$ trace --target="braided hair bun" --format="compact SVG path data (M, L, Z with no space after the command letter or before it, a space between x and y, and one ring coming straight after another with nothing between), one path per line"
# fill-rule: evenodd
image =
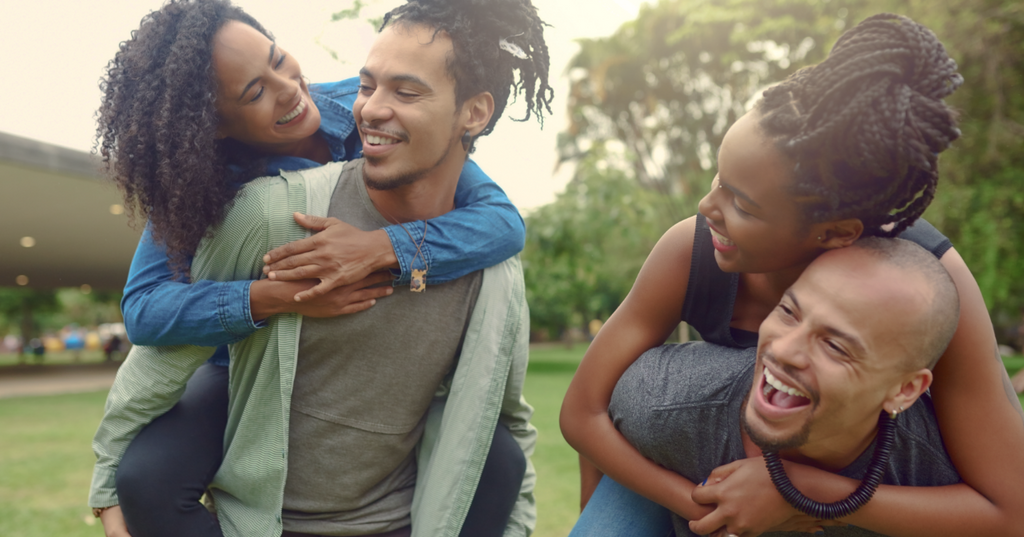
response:
M517 121L526 121L534 114L543 125L544 112L551 113L550 103L554 93L548 82L549 54L543 35L544 24L530 0L408 0L408 3L389 12L384 19L381 30L390 23L424 24L449 35L453 41L454 59L448 64L449 74L456 83L456 104L460 105L471 96L490 91L494 99L495 110L490 121L479 136L488 135L504 111L510 97L515 98L520 92L524 93L527 107L526 116Z
M964 82L938 38L927 28L906 17L892 14L878 14L865 20L841 36L824 62L798 71L782 83L766 91L758 107L761 127L795 163L794 195L812 200L807 206L807 216L812 223L843 218L861 218L867 235L895 236L914 222L924 211L933 198L938 177L937 156L960 136L954 112L942 101Z

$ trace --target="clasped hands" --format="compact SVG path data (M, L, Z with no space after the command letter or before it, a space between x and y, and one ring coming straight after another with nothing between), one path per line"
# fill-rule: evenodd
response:
M841 525L839 521L817 520L793 508L777 492L769 477L762 456L738 460L715 469L704 484L694 488L691 497L695 503L713 506L713 511L704 517L689 521L690 530L700 535L753 537L769 531L791 531L813 533L822 532L825 525Z
M287 292L294 303L287 310L315 317L325 317L358 312L371 307L376 299L392 294L392 287L379 285L394 278L386 267L397 266L397 261L389 238L384 230L364 231L335 218L311 216L295 212L294 217L298 224L314 232L311 236L278 247L265 254L263 273L273 282L289 282L291 286L280 286L278 293ZM278 308L258 308L268 313L282 311Z

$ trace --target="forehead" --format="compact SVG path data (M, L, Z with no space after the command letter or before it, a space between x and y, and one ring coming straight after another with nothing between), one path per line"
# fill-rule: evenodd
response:
M274 44L271 40L254 28L241 22L232 20L227 22L218 30L213 39L212 56L212 63L222 86L230 87L239 84L244 85L254 75L253 70L259 70L268 64L270 48Z
M869 355L888 357L894 352L904 352L906 337L914 332L921 315L925 314L930 303L928 288L912 274L882 262L869 253L850 248L842 252L830 252L811 264L792 287L790 291L798 302L802 316L817 327L836 330L857 338L864 346Z
M783 206L786 212L791 212L793 202L786 189L792 182L793 162L780 152L759 126L760 115L755 111L741 116L727 131L723 139L718 156L718 170L722 180L728 184L740 188L763 207Z
M260 56L266 61L269 48L272 43L265 35L247 24L233 20L228 20L215 34L213 40L213 56L215 64L223 64L231 60L236 60L253 56Z
M431 84L452 84L447 72L447 61L453 50L452 41L446 32L436 32L433 28L420 24L404 24L400 22L386 27L377 37L370 50L363 71L379 81L390 79L406 79L412 77Z

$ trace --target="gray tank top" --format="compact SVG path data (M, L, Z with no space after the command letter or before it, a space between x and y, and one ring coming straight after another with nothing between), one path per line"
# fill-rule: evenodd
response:
M416 476L415 447L422 434L428 408L439 386L454 366L480 287L482 272L476 272L451 282L431 285L424 293L412 293L405 285L364 312L327 319L303 318L290 416L288 466L283 507L284 529L294 532L328 535L362 535L386 532L408 525ZM373 206L362 179L362 159L345 164L327 214L366 231L390 225Z

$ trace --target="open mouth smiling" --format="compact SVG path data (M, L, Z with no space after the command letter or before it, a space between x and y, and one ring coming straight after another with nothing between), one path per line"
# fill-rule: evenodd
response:
M299 103L288 113L275 122L279 125L283 125L289 122L297 117L301 114L306 110L307 106L305 99L300 99Z
M810 404L811 401L807 394L797 389L782 382L776 377L766 368L764 370L764 382L762 387L762 391L765 401L772 405L780 408L789 409Z

